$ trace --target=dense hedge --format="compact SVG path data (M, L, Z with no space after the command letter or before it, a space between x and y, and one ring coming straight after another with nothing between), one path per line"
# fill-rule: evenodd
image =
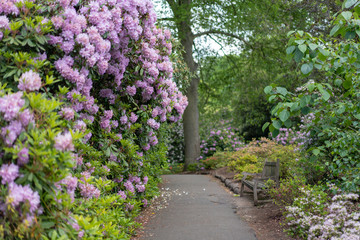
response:
M173 71L170 56L172 47L170 32L159 29L155 26L156 17L150 0L134 1L106 0L90 1L68 0L46 1L26 1L8 0L0 2L0 154L0 173L1 181L0 204L0 237L6 239L22 238L29 239L73 239L77 238L92 239L126 239L133 233L135 226L132 218L156 191L157 176L161 167L166 164L166 146L161 142L162 134L169 123L178 122L188 102L172 80Z

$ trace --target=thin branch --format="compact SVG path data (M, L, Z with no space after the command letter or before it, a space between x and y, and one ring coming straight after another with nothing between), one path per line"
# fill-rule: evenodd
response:
M166 3L167 1L170 6L174 6L175 5L175 1L173 0L166 0Z
M231 37L239 40L243 42L247 45L253 48L251 44L247 42L244 38L238 35L227 32L222 31L218 30L208 30L210 31L199 32L201 33L194 34L194 38L195 38L206 35L214 34L218 34Z
M156 20L158 21L175 21L175 18L160 18L158 19Z
M226 55L224 51L224 48L222 44L213 37L214 36L209 35L210 38L214 41L220 46L220 50L222 51L224 55Z

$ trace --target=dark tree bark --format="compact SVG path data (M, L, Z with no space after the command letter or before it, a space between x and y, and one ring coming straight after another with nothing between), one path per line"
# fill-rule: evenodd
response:
M198 98L198 91L199 77L193 77L189 87L186 92L189 104L183 115L183 122L185 145L185 170L189 164L197 162L195 161L200 155L199 121ZM192 0L180 0L176 1L172 0L167 0L174 14L175 19L177 19L176 25L178 33L179 39L184 49L183 57L185 62L193 75L196 76L197 66L193 56L194 35L191 28L191 8Z

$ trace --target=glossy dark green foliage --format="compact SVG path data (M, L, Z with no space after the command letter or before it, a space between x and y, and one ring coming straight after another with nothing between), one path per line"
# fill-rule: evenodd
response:
M297 49L304 45L304 55L301 61L302 65L313 65L325 75L325 80L317 78L305 85L294 94L281 92L274 86L265 88L266 93L270 94L269 101L278 103L271 112L275 116L268 128L275 134L279 128L285 126L288 119L292 119L312 113L315 118L304 127L311 134L312 144L307 147L307 153L303 163L309 181L313 183L320 181L334 182L342 188L349 191L360 192L360 159L359 155L360 143L360 80L358 74L360 70L360 53L359 35L352 36L352 32L357 31L358 27L360 8L358 0L352 6L349 0L343 3L344 10L338 14L332 25L334 26L329 35L333 37L329 41L321 37L314 37L311 33L298 32L290 33L291 37L287 46ZM304 68L303 74L306 75L315 70ZM289 50L288 54L296 60L296 53ZM284 114L285 111L291 114ZM351 5L351 9L347 9Z

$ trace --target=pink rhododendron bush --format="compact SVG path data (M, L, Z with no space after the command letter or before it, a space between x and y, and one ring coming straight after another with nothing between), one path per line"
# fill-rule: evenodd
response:
M242 138L238 136L235 129L231 127L226 127L228 128L222 127L224 128L214 129L210 130L210 133L206 136L204 140L201 141L200 150L201 148L201 155L199 158L199 160L205 159L214 155L215 152L220 151L237 151L244 147L245 145Z
M166 148L161 139L168 124L179 121L188 102L172 80L173 71L170 56L172 48L170 32L161 30L155 26L156 17L150 0L112 0L82 1L74 0L40 1L0 0L0 178L1 182L0 203L0 238L5 239L81 239L128 239L136 228L133 218L155 193L159 170L165 164Z

